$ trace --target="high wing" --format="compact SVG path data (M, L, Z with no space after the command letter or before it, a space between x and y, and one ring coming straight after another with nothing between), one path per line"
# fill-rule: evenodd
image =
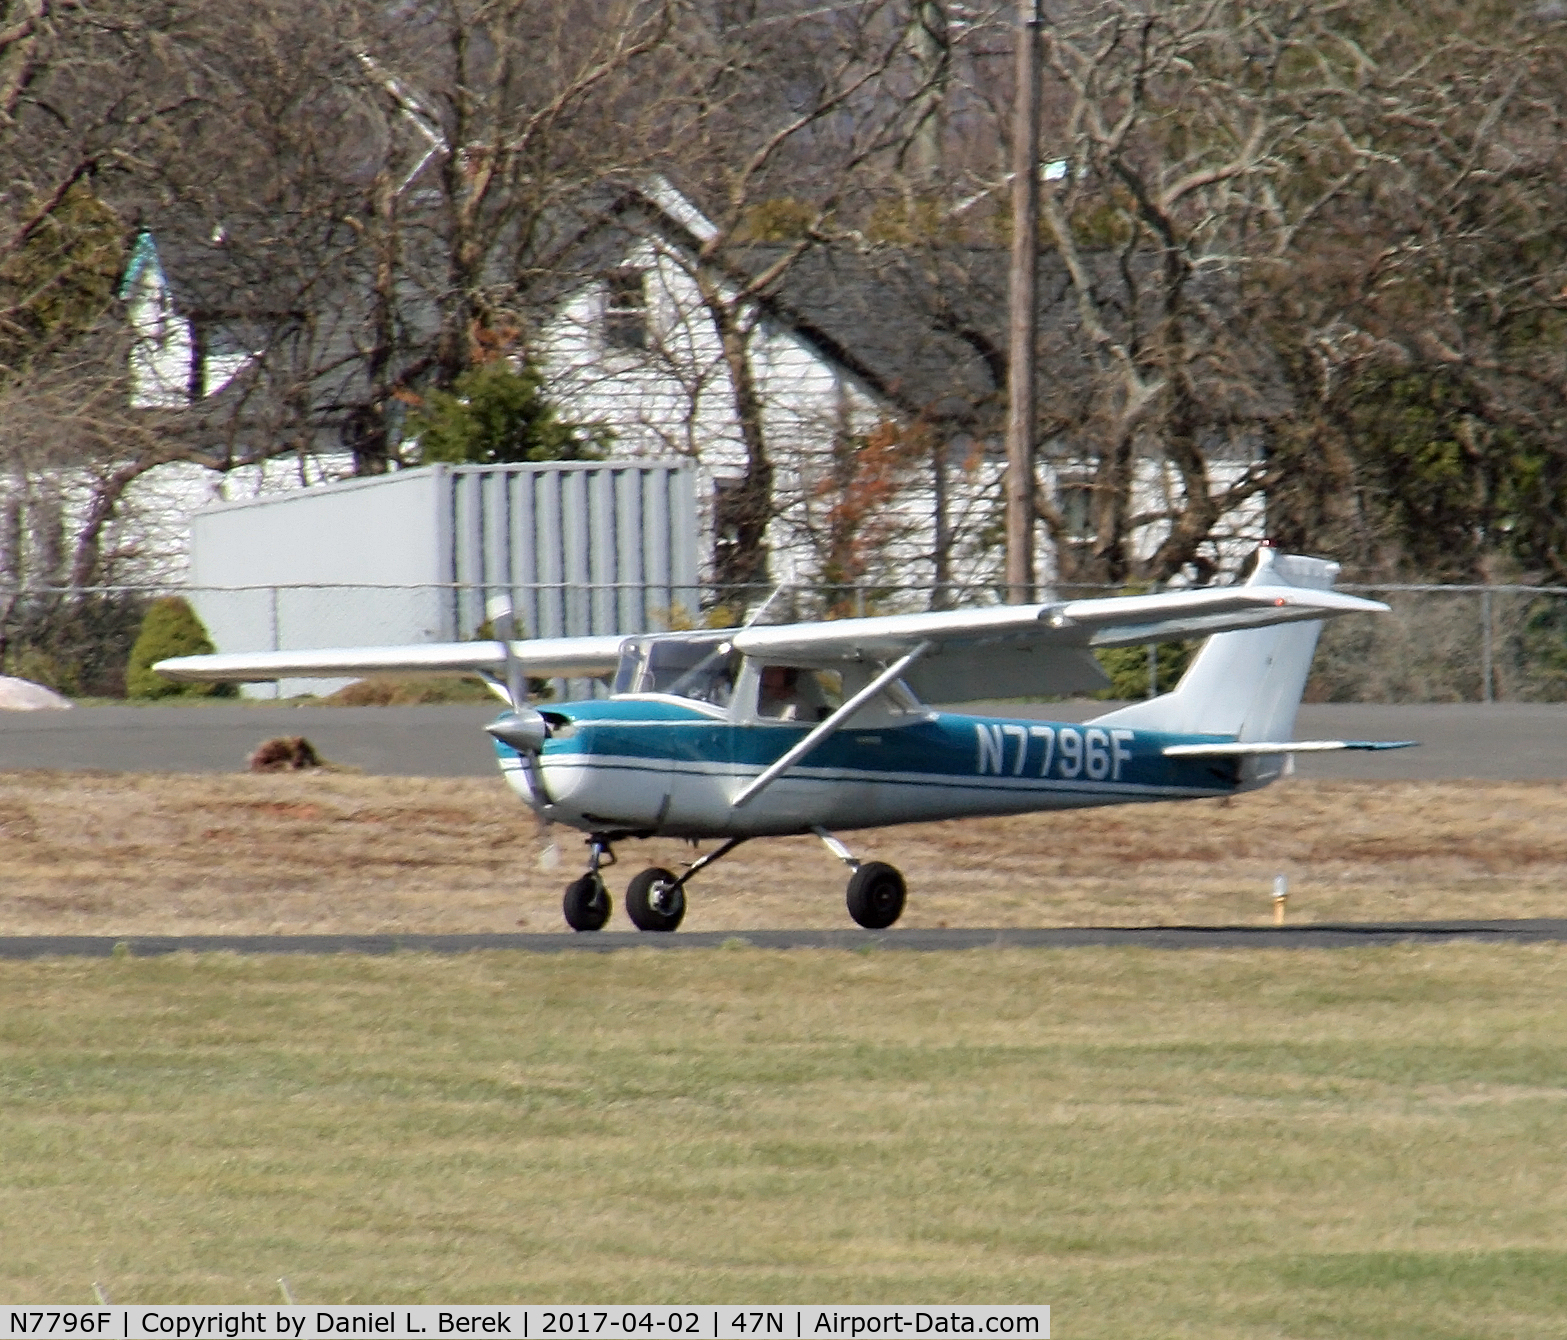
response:
M214 654L179 657L158 662L153 668L159 675L177 682L254 682L288 678L358 677L394 674L433 675L479 674L497 678L505 674L506 648L499 640L395 646ZM624 638L619 635L525 640L511 643L513 654L525 675L538 678L603 676L614 672Z
M733 634L733 647L748 655L790 664L829 668L849 662L893 663L920 649L901 677L926 701L946 702L1097 690L1108 682L1091 649L1163 641L1279 623L1322 618L1353 611L1383 611L1387 606L1334 591L1285 585L1250 585L1156 594L747 628ZM251 682L290 678L357 677L394 674L479 674L495 678L505 672L505 649L499 640L395 646L207 654L164 660L153 668L175 682ZM602 676L614 673L623 639L620 635L520 640L510 644L523 674L537 678Z
M901 676L925 701L942 702L1091 691L1105 687L1109 681L1092 653L1092 649L1175 640L1287 622L1316 620L1351 612L1383 612L1387 605L1327 589L1268 584L1212 588L1127 597L1109 597L1029 605L748 628L734 634L734 647L750 656L824 669L847 662L890 662L922 647L926 648Z

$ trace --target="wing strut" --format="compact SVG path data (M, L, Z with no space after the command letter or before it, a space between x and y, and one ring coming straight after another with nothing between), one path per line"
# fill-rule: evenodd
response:
M921 643L886 669L812 730L746 786L731 802L733 808L740 807L759 794L819 744L838 730L875 696L903 674L906 669L935 646L930 640Z

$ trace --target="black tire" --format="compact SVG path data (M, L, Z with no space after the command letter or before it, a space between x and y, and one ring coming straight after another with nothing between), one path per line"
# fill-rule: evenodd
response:
M651 868L641 872L632 879L627 889L625 900L627 914L639 930L653 932L674 932L682 921L686 908L686 902L683 887L667 891L662 898L658 896L663 886L675 884L676 876L666 869Z
M868 929L878 930L890 927L898 920L904 908L906 896L906 885L901 873L892 865L880 862L870 862L859 866L848 883L846 899L849 914L857 924Z
M609 920L612 908L611 899L601 877L591 872L567 886L563 901L563 911L566 922L576 932L600 931Z

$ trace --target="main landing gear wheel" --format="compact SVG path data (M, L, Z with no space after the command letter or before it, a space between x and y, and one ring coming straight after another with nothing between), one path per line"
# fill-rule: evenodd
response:
M576 932L600 931L611 917L612 902L602 878L594 871L567 885L563 901L563 911L566 922Z
M653 932L671 932L677 929L687 908L683 887L677 886L675 874L665 869L651 868L641 872L632 879L627 889L625 901L627 914L639 930Z
M903 912L906 895L906 885L901 873L892 865L880 862L869 862L859 866L848 883L846 898L847 908L852 919L862 927L874 930L884 929L894 924Z

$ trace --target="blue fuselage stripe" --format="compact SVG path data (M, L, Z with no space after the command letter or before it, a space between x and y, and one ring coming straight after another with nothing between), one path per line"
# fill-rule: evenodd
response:
M1237 762L1227 758L1167 758L1162 751L1173 743L1212 743L1225 737L1114 729L1085 724L933 713L904 723L850 724L822 742L788 773L790 780L839 785L884 783L905 787L1034 796L1058 802L1076 796L1091 804L1114 797L1155 799L1228 792L1240 784ZM613 700L561 705L573 724L547 741L543 757L547 772L557 765L627 773L696 774L733 778L753 777L806 735L809 725L732 723L666 703ZM496 746L504 766L517 760L510 747Z

